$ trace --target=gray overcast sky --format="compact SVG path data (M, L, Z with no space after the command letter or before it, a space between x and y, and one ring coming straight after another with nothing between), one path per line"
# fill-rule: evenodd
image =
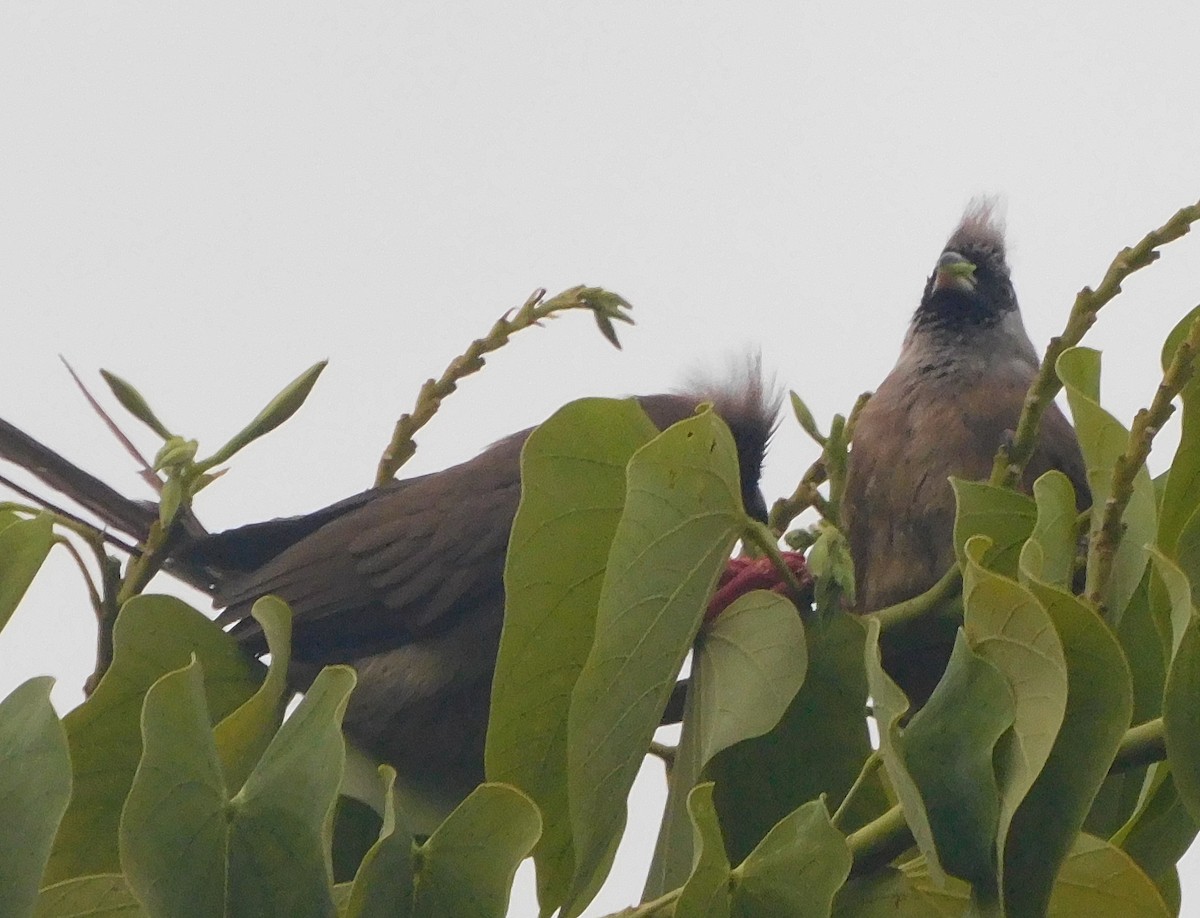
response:
M537 286L605 285L632 300L639 326L623 330L624 351L608 348L584 315L524 333L456 394L421 436L411 473L442 468L577 396L661 390L747 346L759 346L782 382L802 393L822 423L886 375L929 269L968 198L980 192L1005 195L1014 275L1030 332L1040 348L1062 325L1076 289L1098 281L1114 253L1196 198L1200 183L1200 3L1049 5L545 2L50 3L11 0L0 6L0 282L7 344L0 365L0 413L122 488L139 492L130 465L79 398L55 357L60 351L87 375L104 366L137 383L169 424L213 449L304 367L327 356L332 363L300 416L238 458L227 478L203 494L197 511L213 529L314 508L367 486L392 424L428 378ZM1105 350L1106 404L1125 420L1152 395L1163 336L1200 297L1200 235L1176 243L1105 312L1088 342ZM56 673L59 710L75 705L91 661L90 614L71 564L54 557L0 641L0 694L34 673ZM634 901L662 797L651 772L632 809L639 849L626 851L596 914ZM791 424L784 424L766 469L767 498L787 492L814 454ZM1193 865L1184 899L1200 895ZM527 881L513 914L530 910ZM1151 459L1156 470L1169 462L1170 446Z

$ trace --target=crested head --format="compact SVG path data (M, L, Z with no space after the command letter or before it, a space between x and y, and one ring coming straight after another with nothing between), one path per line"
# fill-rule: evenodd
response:
M959 224L951 235L927 281L922 299L913 317L912 331L925 330L958 335L993 327L1018 309L1007 262L1003 220L996 198L976 198L970 202Z
M763 372L761 355L755 352L729 364L725 372L715 374L710 371L694 374L686 386L669 395L643 396L637 400L660 430L691 415L699 404L709 402L730 430L738 455L743 501L746 510L757 518L766 520L766 506L758 487L767 448L778 423L783 391Z

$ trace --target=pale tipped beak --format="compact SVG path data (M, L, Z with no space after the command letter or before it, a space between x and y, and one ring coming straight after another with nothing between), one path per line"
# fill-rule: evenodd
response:
M976 285L974 274L977 266L955 251L946 251L940 257L936 268L933 286L933 291L944 290L956 290L964 292L974 292Z

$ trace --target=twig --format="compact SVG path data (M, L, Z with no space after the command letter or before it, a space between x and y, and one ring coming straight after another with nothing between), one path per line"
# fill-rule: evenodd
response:
M413 437L436 413L444 399L455 391L460 380L480 370L485 365L484 356L502 347L515 332L537 325L559 312L575 309L587 309L592 311L603 334L615 345L619 347L612 324L613 319L633 324L626 312L631 307L623 298L602 289L579 286L567 290L544 302L545 290L539 288L515 313L501 317L493 326L486 337L474 340L462 354L452 360L439 379L429 379L422 386L412 412L402 415L395 426L391 441L382 456L378 466L375 484L380 487L391 480L402 465L415 453L416 447Z
M1164 225L1148 234L1134 246L1122 250L1112 262L1100 284L1094 289L1085 286L1077 295L1063 333L1050 341L1039 371L1026 396L1021 416L1011 442L1001 447L994 460L990 483L1000 486L1012 486L1019 480L1035 449L1037 431L1043 415L1062 387L1055 368L1057 359L1069 348L1077 345L1096 320L1099 310L1121 292L1121 283L1132 274L1154 262L1159 256L1159 248L1185 235L1193 223L1200 221L1200 202L1181 209Z
M1132 496L1135 477L1147 460L1154 438L1175 411L1174 398L1179 395L1195 374L1195 363L1200 345L1200 319L1194 321L1185 340L1180 344L1157 389L1149 407L1140 409L1134 417L1126 450L1115 461L1108 498L1105 503L1102 520L1092 536L1087 567L1087 598L1098 607L1102 608L1101 596L1111 576L1115 553L1124 529L1122 516Z
M825 519L829 510L827 502L817 489L822 484L828 479L824 456L811 464L802 477L792 495L776 500L769 513L769 527L774 534L781 536L790 524L805 510L813 506Z

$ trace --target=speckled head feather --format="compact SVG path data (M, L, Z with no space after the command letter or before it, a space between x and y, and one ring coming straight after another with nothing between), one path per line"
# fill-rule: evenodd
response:
M996 198L976 198L970 202L959 224L949 238L932 273L927 280L921 302L913 316L912 332L928 331L936 335L956 335L993 327L1018 308L1006 258L1004 221Z
M998 197L976 197L970 201L959 224L946 243L944 251L955 251L965 255L965 250L990 255L1006 266L1005 223L1002 205Z

